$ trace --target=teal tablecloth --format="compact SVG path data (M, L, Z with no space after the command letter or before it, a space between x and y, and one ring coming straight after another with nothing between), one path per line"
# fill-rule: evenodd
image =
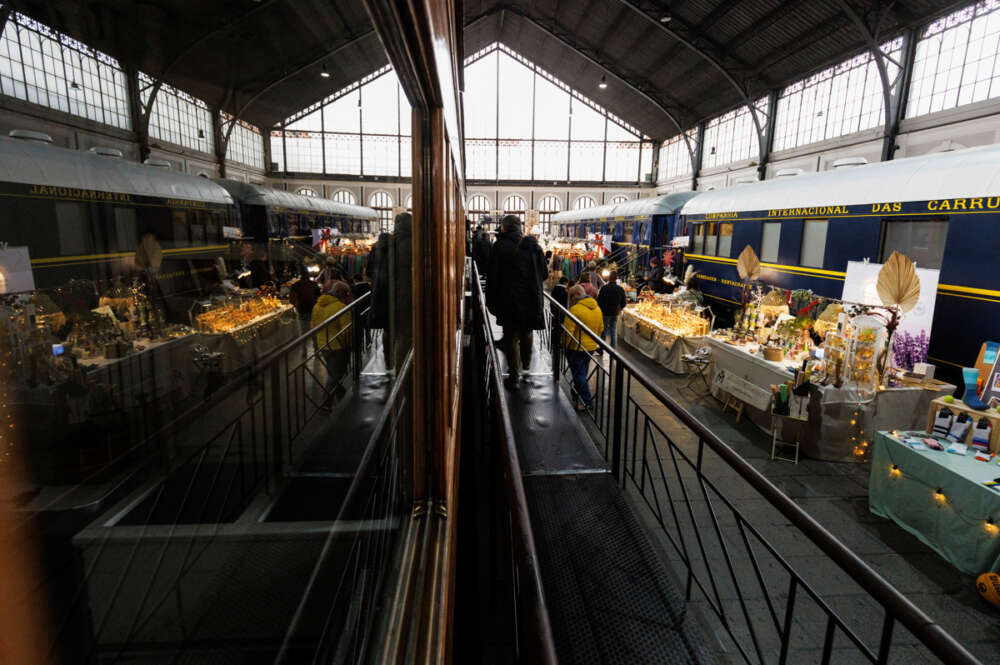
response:
M975 460L971 450L964 456L933 450L914 450L900 440L884 432L878 432L875 437L869 490L869 506L872 513L892 520L930 547L959 570L970 575L1000 570L1000 528L989 528L986 519L991 518L1000 526L1000 493L982 484L1000 476L1000 464ZM944 496L943 502L934 496L939 488ZM899 474L891 474L893 463L899 467Z

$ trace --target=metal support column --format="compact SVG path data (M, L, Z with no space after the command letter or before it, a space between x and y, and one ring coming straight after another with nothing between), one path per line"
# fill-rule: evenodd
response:
M895 88L895 92L892 96L891 121L884 134L881 160L886 161L893 159L897 148L896 143L900 126L905 114L912 79L917 39L913 29L907 29L903 34L901 71L898 76Z
M150 155L150 149L148 131L148 120L141 100L138 76L138 70L131 66L127 66L126 73L129 111L130 119L139 149L139 161L144 162Z
M779 95L779 91L775 89L768 94L768 102L767 125L764 131L764 135L760 147L760 158L758 166L758 180L766 180L767 166L769 162L773 148L775 133L775 122L777 115L777 104Z
M213 145L213 153L216 159L220 178L226 178L226 141L220 118L220 112L218 108L213 108L209 110L212 115Z
M703 158L703 150L705 130L705 122L700 122L697 127L695 152L692 164L692 181L691 188L693 192L697 190Z

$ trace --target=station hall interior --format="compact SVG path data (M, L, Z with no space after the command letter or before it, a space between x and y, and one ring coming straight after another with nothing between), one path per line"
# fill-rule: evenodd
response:
M327 0L121 1L21 0L0 5L0 663L16 665L467 665L849 665L1000 664L1000 0Z

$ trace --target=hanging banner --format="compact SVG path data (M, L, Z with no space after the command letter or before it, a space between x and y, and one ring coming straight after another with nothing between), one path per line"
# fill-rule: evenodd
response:
M603 257L607 255L611 252L611 235L598 232L592 232L587 234L587 238L588 242L594 245L597 252L600 257Z

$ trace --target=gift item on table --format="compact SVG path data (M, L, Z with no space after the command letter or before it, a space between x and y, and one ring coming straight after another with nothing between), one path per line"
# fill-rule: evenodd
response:
M972 446L976 449L982 451L988 451L992 428L988 418L983 417L979 419L973 428L972 437Z
M790 382L777 385L771 385L771 389L774 402L773 413L777 415L790 415L790 403L791 389Z
M910 448L914 450L927 450L928 446L923 443L919 442L907 442Z
M925 438L922 440L926 447L939 451L944 450L944 447L938 440L930 438Z
M991 462L994 456L991 453L982 451L977 451L974 456L976 460L986 462Z
M942 408L935 418L932 433L935 436L941 438L947 437L954 421L954 415L948 408Z
M960 413L955 419L947 435L949 440L959 442L965 439L971 425L971 418L965 413Z
M954 442L949 445L945 451L949 453L963 456L967 454L967 448L966 444Z
M977 410L986 410L989 406L982 402L979 396L978 390L979 386L979 372L977 368L973 368L965 367L962 371L965 388L963 402L971 408Z

